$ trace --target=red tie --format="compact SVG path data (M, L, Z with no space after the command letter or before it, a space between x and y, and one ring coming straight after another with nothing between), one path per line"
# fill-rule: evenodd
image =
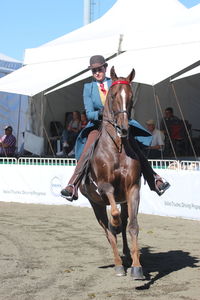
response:
M104 84L102 82L100 85L100 88L104 95L106 95L107 92L105 88L104 89Z

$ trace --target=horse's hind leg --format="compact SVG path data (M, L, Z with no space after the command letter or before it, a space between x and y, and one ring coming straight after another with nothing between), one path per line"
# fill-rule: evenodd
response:
M124 268L123 267L122 262L117 246L117 241L115 236L109 231L108 226L108 222L109 224L107 213L106 206L101 206L97 204L90 201L96 217L99 223L103 228L106 234L106 236L112 248L114 256L114 260L116 275L119 276L124 276L125 274Z

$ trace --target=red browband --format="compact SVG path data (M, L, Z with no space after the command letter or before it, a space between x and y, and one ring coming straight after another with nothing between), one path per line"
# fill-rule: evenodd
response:
M113 85L120 84L125 84L130 85L130 82L121 80L116 80L118 81L115 81L111 84L111 88Z

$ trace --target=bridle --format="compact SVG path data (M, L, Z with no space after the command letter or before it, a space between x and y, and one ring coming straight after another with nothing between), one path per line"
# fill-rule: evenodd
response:
M119 84L125 84L130 86L130 83L128 81L124 80L118 80L114 81L111 85L111 89L114 85ZM129 113L125 110L119 110L121 111L114 112L113 115L115 116L121 113L126 113L127 114Z
M120 134L121 130L117 124L114 118L111 120L107 119L106 121L110 123L115 129L118 134ZM117 80L113 82L110 87L111 88L116 85L118 84L122 84L129 85L130 87L130 82L125 80ZM127 110L118 110L120 111L112 112L113 117L117 116L118 114L125 113L128 115L128 114Z

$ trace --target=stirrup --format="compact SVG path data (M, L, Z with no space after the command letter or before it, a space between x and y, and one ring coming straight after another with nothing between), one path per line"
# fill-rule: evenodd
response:
M63 195L61 190L61 196L66 199L72 202L74 199L73 200L75 193L75 185L71 184L68 184L67 187L71 187L72 189L72 194L70 195ZM70 193L70 192L65 189L67 188L63 189L65 190Z
M170 185L164 178L158 177L160 178L155 178L155 183L156 193L161 196L170 186ZM157 187L157 181L161 181L164 183L160 184L160 185L161 186Z

